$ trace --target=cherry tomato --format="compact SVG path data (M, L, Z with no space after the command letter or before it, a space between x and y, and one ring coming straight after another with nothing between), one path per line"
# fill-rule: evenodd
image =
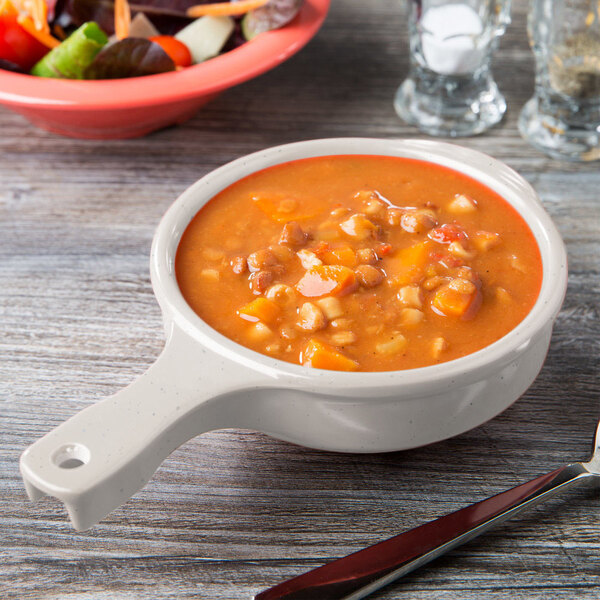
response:
M16 64L24 70L29 71L44 55L48 53L49 49L33 37L18 24L16 15L8 14L0 14L0 59L4 59Z
M192 59L191 54L187 46L172 36L164 35L149 37L150 41L154 42L161 46L167 55L172 59L176 66L183 67L189 67L192 63Z

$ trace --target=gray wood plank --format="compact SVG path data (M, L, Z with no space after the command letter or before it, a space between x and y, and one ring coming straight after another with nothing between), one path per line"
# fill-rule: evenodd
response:
M272 584L587 455L595 422L600 417L598 367L600 324L598 164L559 163L538 153L523 142L516 129L517 113L532 91L532 60L525 33L526 1L514 1L513 20L494 62L496 77L510 104L505 122L488 133L459 143L490 153L519 171L533 184L566 240L570 264L569 288L544 369L525 396L495 420L446 442L406 452L377 455L340 455L296 447L250 431L227 430L209 433L188 442L170 457L146 487L94 529L79 534L69 527L62 506L49 498L32 505L26 499L18 472L18 455L29 443L85 406L123 387L152 363L162 347L161 315L149 285L148 258L153 231L166 208L188 185L213 168L246 153L279 143L327 136L423 137L396 117L391 100L407 69L407 39L401 2L334 0L328 22L307 48L280 67L221 95L188 123L138 140L97 142L65 139L39 130L6 109L0 109L0 541L0 597L13 599L244 599ZM381 598L488 600L514 599L597 599L600 595L600 528L597 490L580 488L532 511L426 567L376 595Z

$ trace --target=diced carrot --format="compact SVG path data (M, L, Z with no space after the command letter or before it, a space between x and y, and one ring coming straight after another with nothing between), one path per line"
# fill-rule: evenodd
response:
M385 261L384 267L387 274L395 283L402 286L414 283L418 283L423 276L429 260L429 255L432 244L429 240L424 240L406 248L399 250Z
M357 362L349 358L332 347L316 339L310 339L301 356L301 361L303 365L321 369L345 371L354 371L358 369L359 365Z
M268 3L269 0L240 0L236 2L223 2L198 5L190 7L187 11L188 17L197 18L204 16L236 16L245 14L250 11L261 7Z
M481 293L477 289L472 293L465 293L455 289L449 284L439 287L432 301L432 307L437 312L447 316L459 317L465 319L471 318L478 309L481 303Z
M339 265L321 265L310 268L304 275L296 285L296 289L305 297L318 297L328 295L341 296L355 289L356 285L356 276L353 270L345 266Z
M238 311L239 316L246 320L254 322L260 321L267 324L271 324L275 322L279 316L281 311L280 307L273 301L263 297L259 297L247 304Z
M274 194L269 196L261 195L252 196L252 200L257 207L270 218L279 223L286 223L293 220L296 221L309 219L319 213L317 211L303 210L300 202L293 200L282 195L280 196Z
M341 265L349 267L354 267L356 264L356 256L354 251L348 246L341 247L332 249L321 256L323 262L328 265Z

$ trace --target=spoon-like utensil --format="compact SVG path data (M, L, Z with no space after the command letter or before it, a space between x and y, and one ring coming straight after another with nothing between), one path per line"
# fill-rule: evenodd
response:
M523 511L554 496L558 492L590 478L600 480L600 422L596 431L593 455L589 462L570 464L511 489L415 528L281 583L256 595L254 600L359 600L399 578Z

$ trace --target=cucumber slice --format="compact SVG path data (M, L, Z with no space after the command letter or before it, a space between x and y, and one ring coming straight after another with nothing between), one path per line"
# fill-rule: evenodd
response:
M200 63L208 59L217 55L221 50L233 31L234 27L234 22L232 18L225 16L218 17L208 16L204 16L194 21L178 32L174 37L184 43L190 51L194 63Z

